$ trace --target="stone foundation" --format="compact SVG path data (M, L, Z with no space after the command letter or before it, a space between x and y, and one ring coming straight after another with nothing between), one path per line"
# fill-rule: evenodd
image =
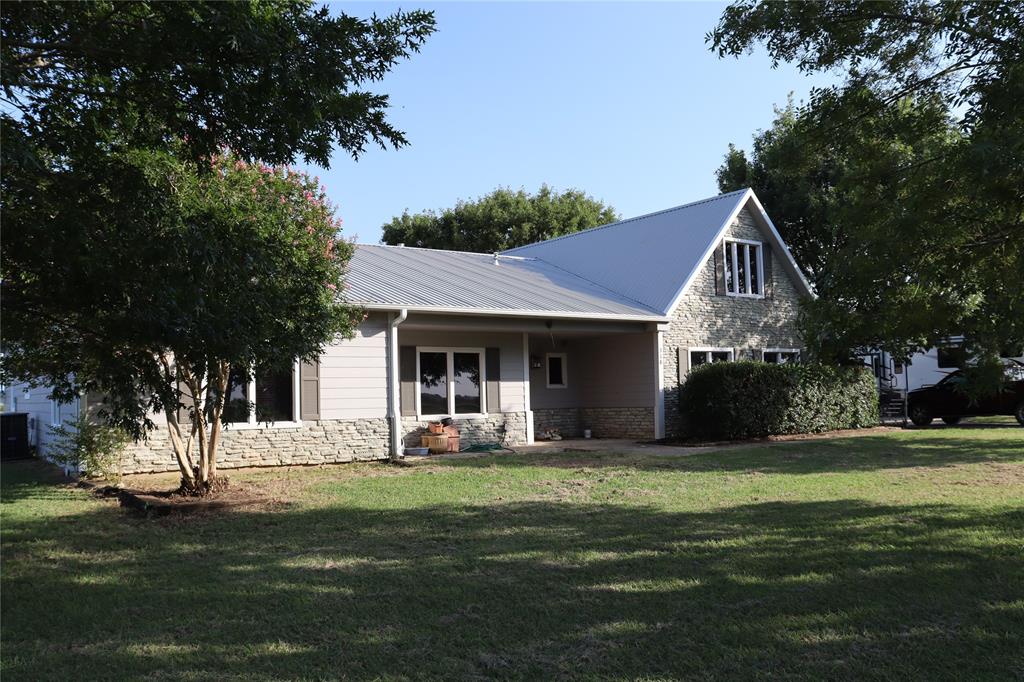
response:
M650 440L655 437L654 426L654 409L650 407L591 407L587 408L551 408L534 410L535 434L539 435L547 428L557 428L564 438L582 438L584 429L590 429L594 438L618 438L644 440Z
M389 446L389 427L386 418L310 421L298 427L243 429L227 429L223 432L216 465L221 469L248 467L290 465L306 465L387 459ZM139 473L175 471L178 467L165 430L160 429L151 433L146 441L129 445L123 463L123 473Z
M501 443L508 446L526 444L526 412L509 412L488 415L480 418L455 418L454 424L460 429L461 447L484 443ZM420 447L421 438L426 432L427 421L423 421L410 417L402 417L403 441L405 447Z

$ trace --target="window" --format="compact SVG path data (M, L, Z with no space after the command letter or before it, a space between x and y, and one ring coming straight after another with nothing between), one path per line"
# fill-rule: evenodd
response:
M429 349L418 349L418 370L417 412L422 416L434 416L480 414L485 413L483 386L484 351L480 349Z
M50 421L52 426L61 426L61 414L60 403L55 400L51 400L51 417Z
M733 349L709 348L698 348L696 349L690 349L689 359L691 368L708 363L727 362L733 360Z
M762 255L762 246L760 242L741 240L724 241L724 254L726 289L726 295L748 297L763 297L763 292L762 274L763 270Z
M763 350L763 361L772 364L782 364L799 362L800 358L800 353L799 349L774 348L769 348Z
M566 354L562 353L550 353L546 355L547 381L547 388L567 388L566 360Z
M937 351L938 367L944 369L953 369L963 367L966 361L966 354L962 346L957 345L955 346L949 346L939 347Z
M268 424L275 426L296 426L299 419L298 364L287 370L258 370L246 377L246 373L233 367L229 375L224 408L225 420L235 427L244 426L255 427Z

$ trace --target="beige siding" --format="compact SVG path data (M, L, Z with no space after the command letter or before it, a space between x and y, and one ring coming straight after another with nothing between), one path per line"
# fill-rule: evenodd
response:
M638 334L618 334L585 338L573 338L553 341L538 337L531 339L531 354L541 360L542 368L531 368L531 405L533 409L548 409L574 407L653 407L656 381L653 333ZM545 355L553 352L566 354L567 387L563 389L547 388Z
M518 412L525 409L523 378L522 333L512 333L473 331L462 332L452 331L417 330L404 330L399 326L399 345L404 346L422 346L456 348L460 347L481 348L499 348L501 373L500 389L501 403L500 410L495 410L493 406L488 406L488 412Z
M387 317L381 313L371 316L360 325L353 339L341 341L328 347L320 360L320 420L383 417L387 415L388 382L387 373Z

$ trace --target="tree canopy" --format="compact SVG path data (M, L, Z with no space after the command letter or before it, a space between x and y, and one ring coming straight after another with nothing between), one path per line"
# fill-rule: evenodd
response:
M499 188L488 194L471 201L459 201L455 207L438 211L430 210L414 214L407 211L384 225L382 241L387 244L488 253L497 252L616 221L619 217L613 208L577 189L558 192L545 184L534 194L521 189Z
M4 247L0 260L4 376L52 387L54 399L69 400L84 390L104 394L107 419L139 437L146 433L154 411L163 411L186 489L208 491L216 472L216 451L230 375L289 366L297 358L315 358L334 337L350 334L361 313L345 305L337 294L350 248L318 182L280 165L300 158L326 166L335 147L357 157L368 144L403 146L406 137L387 121L388 96L367 88L418 49L434 28L432 13L417 11L362 20L301 0L256 0L252 2L10 3L0 15L2 212Z
M0 48L5 162L17 154L81 154L84 149L106 150L115 145L160 147L185 141L184 153L194 159L207 158L226 146L245 159L285 164L301 158L327 167L334 145L356 156L371 142L401 146L407 139L387 121L388 96L365 89L367 83L381 80L393 66L419 48L435 28L432 12L402 12L365 20L315 7L309 0L260 0L252 2L213 2L194 0L177 2L18 2L6 4L0 19L3 39Z
M805 308L805 325L811 341L824 353L841 355L862 346L883 347L901 357L949 336L964 334L972 351L991 357L1024 339L1024 182L1024 18L1016 2L929 2L914 0L866 3L783 3L742 0L729 6L708 39L720 56L739 55L762 42L774 60L795 62L802 71L839 70L847 75L840 85L815 90L804 108L783 116L771 130L759 136L751 160L731 151L719 178L728 188L746 173L749 184L763 184L767 210L787 226L796 248L802 249L823 295Z

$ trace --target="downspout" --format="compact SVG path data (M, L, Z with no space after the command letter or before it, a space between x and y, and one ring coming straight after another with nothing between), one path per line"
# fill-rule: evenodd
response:
M390 439L390 456L392 460L398 459L402 453L401 422L399 399L399 361L398 326L406 320L409 311L403 307L389 323L388 364L388 373L390 385L389 395Z

